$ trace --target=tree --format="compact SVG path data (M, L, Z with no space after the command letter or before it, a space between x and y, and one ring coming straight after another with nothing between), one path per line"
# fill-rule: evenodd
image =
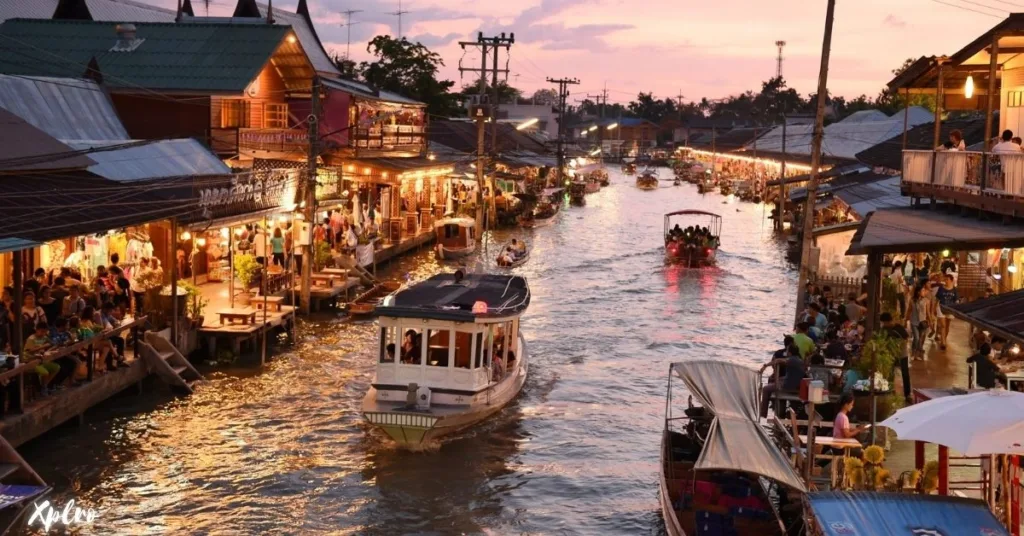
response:
M342 76L351 80L359 81L360 77L359 65L355 62L342 55L334 53L331 58L336 68L340 71Z
M440 55L431 51L420 43L412 43L405 38L397 39L385 35L376 37L368 43L367 50L376 57L376 61L360 63L360 71L365 82L377 88L405 95L425 103L428 113L439 116L450 116L459 114L457 95L451 93L451 88L456 84L449 80L438 80L439 67L445 65Z
M632 115L649 120L656 123L668 116L675 116L677 111L675 101L666 98L661 100L654 98L653 94L641 92L636 99L628 104L628 110Z
M557 105L559 101L559 94L553 89L548 88L546 89L539 89L534 92L531 98L536 104L545 104L553 106Z
M497 86L499 103L513 103L518 101L522 95L522 91L509 85L506 81L498 81ZM478 82L477 84L464 84L460 93L463 98L479 95L480 91ZM493 89L490 83L485 83L485 92L489 100L493 93Z
M887 86L882 88L875 100L875 104L878 109L889 115L893 114L908 106L918 106L926 108L931 111L935 111L935 97L930 95L912 94L908 97L896 91L893 91ZM912 58L907 58L900 67L892 70L893 77L899 76L918 60Z

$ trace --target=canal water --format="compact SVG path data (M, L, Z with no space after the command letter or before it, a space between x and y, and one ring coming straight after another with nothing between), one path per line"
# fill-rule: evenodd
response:
M529 279L534 299L522 322L533 362L523 394L495 418L427 452L411 454L394 448L363 424L358 408L373 374L375 342L373 323L349 323L334 315L301 323L297 346L287 347L264 369L217 371L192 397L173 399L155 382L152 394L121 396L89 413L86 427L60 429L22 448L29 462L56 488L51 499L99 509L95 525L81 533L321 534L663 534L657 496L658 452L669 363L682 360L711 359L759 364L778 346L794 312L796 273L787 264L763 205L728 201L717 193L701 197L690 184L647 192L634 188L633 179L612 171L612 185L587 198L587 206L566 208L548 228L497 233L483 262L491 268L499 245L512 237L525 238L533 248L530 262L517 270ZM664 266L661 249L663 213L696 207L721 214L724 226L717 267L700 270ZM441 269L429 248L392 264L383 274L391 279L424 278Z

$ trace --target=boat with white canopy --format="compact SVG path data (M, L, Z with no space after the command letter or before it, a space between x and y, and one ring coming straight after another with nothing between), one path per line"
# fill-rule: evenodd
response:
M437 245L436 243L435 249L439 259L448 260L468 256L476 250L477 244L475 233L475 221L469 218L459 217L437 219L434 225Z
M775 444L758 421L758 402L761 389L761 377L758 371L736 364L720 361L700 360L675 363L670 366L661 454L660 501L667 531L670 536L710 534L734 534L738 536L783 535L785 529L767 486L781 486L775 497L786 496L785 489L806 494L806 487L786 456ZM673 415L673 375L682 380L691 397L682 417Z
M525 341L520 331L520 317L530 304L530 290L525 278L513 275L463 274L459 271L453 274L439 274L387 297L376 311L379 316L379 351L375 378L363 401L362 412L367 421L381 429L400 445L413 447L472 426L499 411L519 394L527 377L528 357Z

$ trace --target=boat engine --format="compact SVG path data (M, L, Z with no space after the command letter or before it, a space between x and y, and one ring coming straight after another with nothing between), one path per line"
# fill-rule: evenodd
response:
M425 387L419 387L417 391L416 404L416 408L420 410L429 410L431 403L431 388L423 386Z

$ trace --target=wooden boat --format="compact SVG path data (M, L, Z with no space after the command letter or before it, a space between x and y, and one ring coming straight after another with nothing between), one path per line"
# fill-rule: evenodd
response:
M477 244L475 233L475 220L468 218L443 218L436 221L434 225L437 243L435 248L438 258L442 260L447 260L465 257L475 252Z
M381 300L384 295L394 292L400 288L399 283L383 282L374 286L362 294L356 297L347 307L348 314L353 317L363 317L372 315L375 311Z
M704 534L729 534L739 536L781 536L786 533L776 505L764 483L805 494L806 487L793 468L788 457L779 449L758 422L758 399L761 383L758 371L720 360L700 360L670 364L665 418L661 444L659 490L660 502L667 532L671 536L694 536ZM691 395L683 416L673 416L673 375L682 380Z
M387 297L377 310L380 328L376 337L379 341L376 375L361 405L364 418L402 446L414 447L469 427L498 412L518 395L527 378L528 356L525 340L520 332L520 317L530 304L530 292L526 279L520 276L483 274L439 274Z
M513 260L509 263L505 263L502 259L501 253L496 260L497 265L503 268L513 268L524 265L529 259L530 253L529 249L524 242L522 242L525 248L521 254L516 254L518 242L517 240L516 243L509 243L501 250L503 254L510 247L513 252Z
M590 194L599 192L601 188L601 184L598 179L592 176L588 176L585 181L585 193Z
M49 493L51 489L46 483L20 455L13 446L4 439L0 437L0 505L0 534L6 534L16 525L23 526L36 510L33 506L34 502ZM0 353L0 359L7 359L6 355ZM56 505L54 509L59 514L60 510Z
M682 210L666 214L664 218L664 227L665 253L666 261L673 263L680 263L690 267L699 267L714 264L721 234L721 217L713 213L697 210ZM701 227L692 223L686 226L680 226L679 222L688 220L701 219L707 219L707 234L695 231Z
M636 187L645 190L655 190L659 188L659 180L656 171L648 169L636 179Z
M535 228L550 225L562 207L562 201L565 190L561 188L552 188L544 190L536 201L536 205L532 211L520 217L519 222L521 226L528 228Z
M585 195L587 192L587 184L582 180L577 179L571 182L569 186L569 195L570 203L574 205L581 206L585 205Z
M714 184L710 178L706 178L697 183L698 189L698 193L704 194L705 193L713 192Z
M622 168L622 172L626 175L631 175L636 174L637 168L635 163L630 162L630 163L623 164Z

